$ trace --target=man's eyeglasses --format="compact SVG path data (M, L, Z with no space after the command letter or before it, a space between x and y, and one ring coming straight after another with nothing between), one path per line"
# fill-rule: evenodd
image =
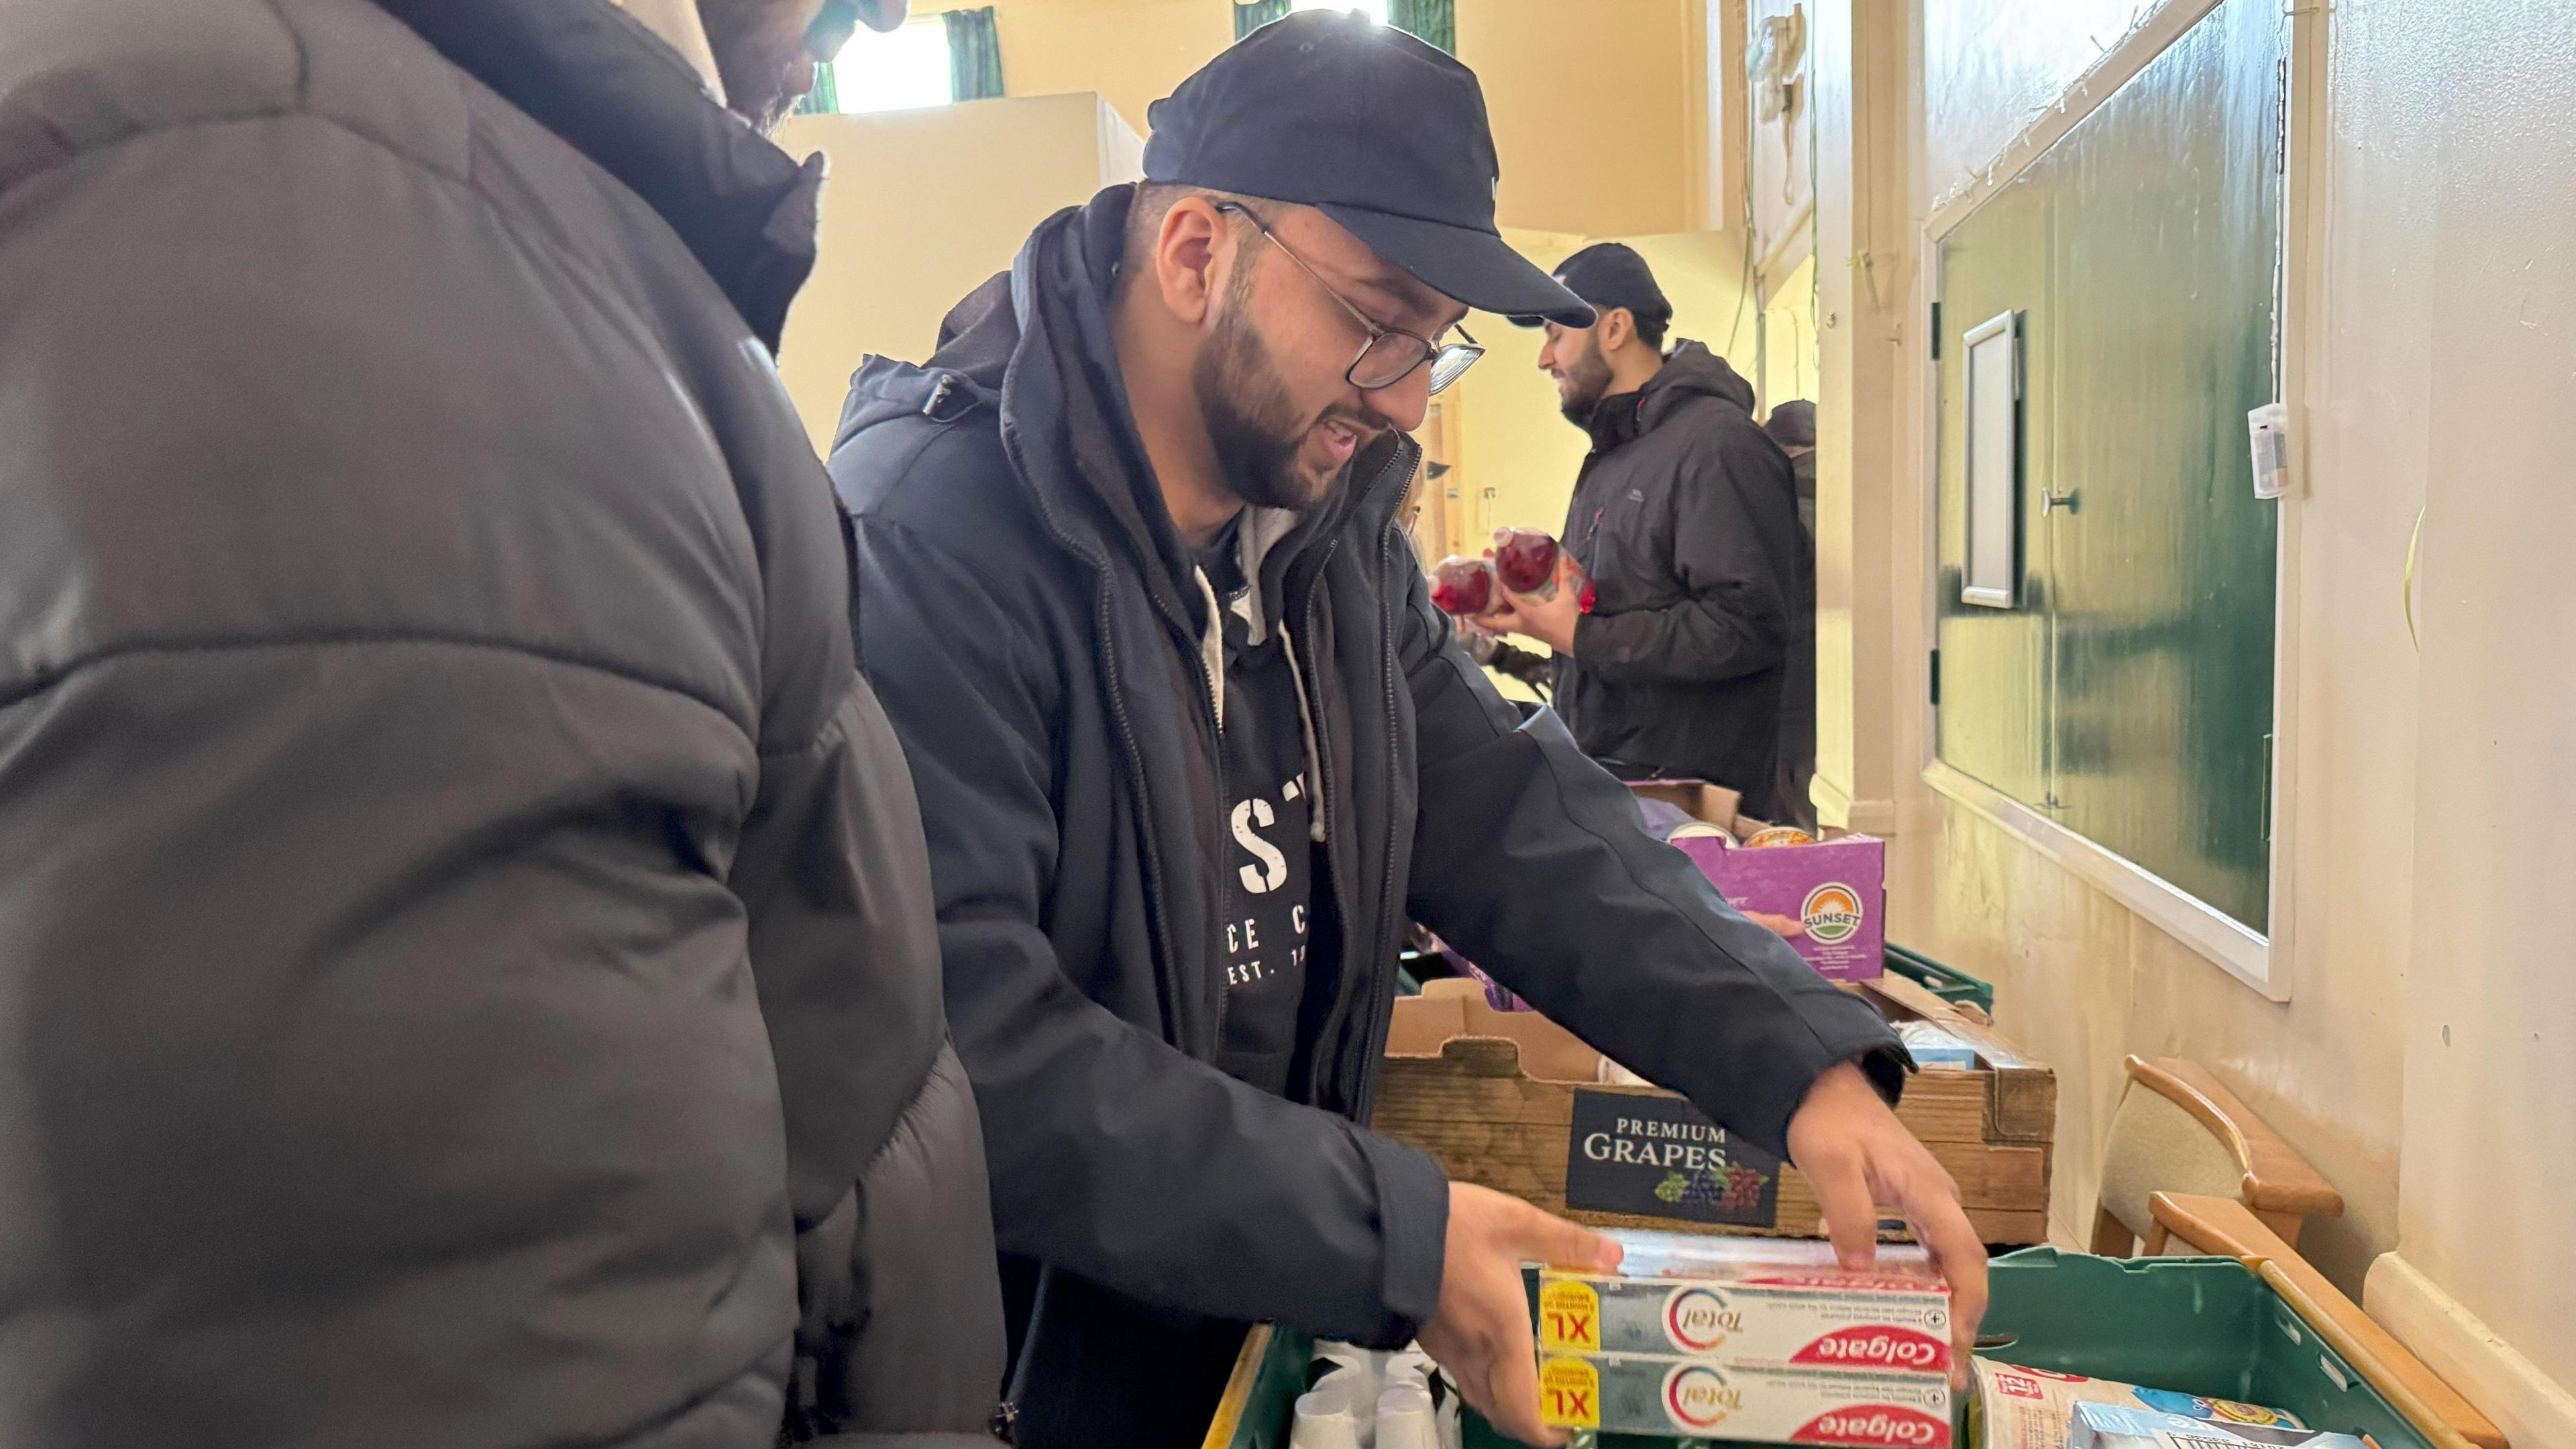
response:
M1348 300L1287 245L1257 215L1238 202L1218 202L1216 211L1243 215L1360 324L1368 338L1345 372L1347 382L1364 391L1381 390L1398 384L1427 363L1430 369L1429 392L1437 395L1457 380L1485 351L1462 327L1456 329L1461 341L1442 344L1402 330L1381 326Z

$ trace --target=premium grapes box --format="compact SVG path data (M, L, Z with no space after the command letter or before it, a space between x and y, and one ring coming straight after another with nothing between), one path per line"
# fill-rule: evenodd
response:
M1395 1003L1371 1126L1435 1158L1453 1180L1480 1184L1594 1226L1821 1237L1822 1215L1811 1187L1794 1165L1706 1117L1680 1095L1642 1083L1537 1011L1496 1011L1471 979L1437 978ZM2055 1097L2053 1074L1986 1029L1945 1018L1977 1050L1977 1067L1916 1075L1898 1108L1899 1119L1958 1182L1972 1223L1986 1243L2044 1242ZM1890 1012L1903 1009L1882 996L1886 983L1846 987Z
M1947 1375L1951 1362L1949 1291L1918 1250L1888 1247L1874 1271L1858 1273L1774 1251L1791 1244L1771 1239L1714 1239L1741 1243L1754 1250L1700 1265L1658 1264L1652 1253L1632 1250L1626 1276L1542 1270L1538 1290L1536 1330L1541 1351L1666 1354L1702 1358L1725 1365L1877 1370Z
M1540 1359L1541 1404L1546 1423L1562 1428L1674 1438L1712 1438L1768 1444L1845 1446L1849 1449L1951 1449L1954 1440L1948 1379L1939 1375L1724 1366L1700 1359L1648 1355L1543 1353Z

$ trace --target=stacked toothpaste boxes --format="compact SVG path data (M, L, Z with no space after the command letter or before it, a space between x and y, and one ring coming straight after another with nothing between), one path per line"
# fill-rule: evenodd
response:
M1918 1248L1881 1247L1875 1270L1859 1275L1836 1268L1829 1245L1776 1239L1618 1232L1628 1255L1621 1276L1543 1270L1537 1319L1542 1407L1553 1426L1617 1433L1817 1445L1952 1449L1949 1291Z

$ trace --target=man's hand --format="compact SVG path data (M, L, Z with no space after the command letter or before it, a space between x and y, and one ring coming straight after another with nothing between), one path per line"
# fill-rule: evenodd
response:
M1419 1344L1457 1382L1466 1401L1507 1437L1525 1445L1552 1446L1566 1444L1569 1435L1542 1424L1533 1333L1521 1266L1532 1262L1596 1272L1615 1272L1622 1256L1615 1241L1488 1188L1454 1182L1450 1185L1444 1268L1435 1318L1420 1329Z
M1790 1157L1812 1184L1840 1264L1859 1271L1874 1263L1879 1204L1891 1205L1902 1214L1952 1289L1953 1380L1963 1385L1988 1297L1985 1250L1960 1204L1957 1185L1925 1147L1904 1128L1856 1063L1843 1063L1819 1076L1789 1124Z
M1518 633L1538 640L1560 655L1573 655L1576 627L1581 615L1580 600L1585 580L1581 569L1569 551L1560 550L1554 598L1502 590L1507 603L1476 621L1481 628L1496 634Z

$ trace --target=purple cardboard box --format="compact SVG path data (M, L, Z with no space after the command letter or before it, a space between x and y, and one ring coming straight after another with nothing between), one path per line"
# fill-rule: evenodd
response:
M1882 976L1885 939L1884 840L1849 834L1813 844L1761 848L1731 847L1715 839L1687 837L1671 842L1694 860L1731 905L1780 933L1825 977L1839 981L1874 979Z

